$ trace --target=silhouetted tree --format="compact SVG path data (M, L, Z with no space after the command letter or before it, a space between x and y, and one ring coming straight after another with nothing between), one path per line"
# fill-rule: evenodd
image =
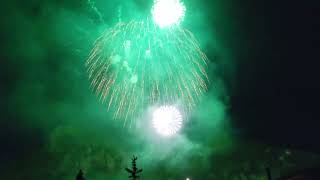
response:
M82 170L80 169L76 177L76 180L85 180L84 175Z
M267 175L268 180L272 180L271 175L271 170L268 166L266 169Z
M126 168L125 169L130 175L131 176L127 176L133 180L137 180L140 176L137 175L142 172L142 169L138 169L136 166L136 161L138 158L134 156L133 155L132 162L132 169Z

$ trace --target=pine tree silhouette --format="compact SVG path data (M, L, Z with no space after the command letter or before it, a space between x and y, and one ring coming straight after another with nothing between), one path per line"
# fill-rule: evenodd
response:
M268 166L266 169L268 180L272 180L271 175L271 170Z
M138 169L136 166L136 161L138 158L134 156L133 155L132 162L132 169L126 168L125 169L130 175L131 176L127 176L133 180L137 180L140 176L137 175L142 172L142 169Z
M85 180L84 175L82 170L80 169L76 177L76 180Z

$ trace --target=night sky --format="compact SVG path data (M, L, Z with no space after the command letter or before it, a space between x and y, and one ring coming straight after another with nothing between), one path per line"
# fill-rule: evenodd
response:
M130 165L130 159L134 154L139 157L138 166L144 169L141 179L184 179L189 176L193 179L227 179L231 177L240 178L266 179L265 167L270 167L275 178L300 169L320 167L320 125L319 104L320 100L319 65L319 51L320 30L317 26L319 14L315 4L289 1L263 0L259 1L247 0L240 1L222 0L207 1L203 0L184 0L188 12L182 26L192 31L210 60L208 70L211 82L208 91L177 136L167 139L159 137L152 133L152 129L123 127L121 120L113 120L112 116L89 88L89 82L84 64L95 40L104 29L111 27L117 22L118 8L122 8L123 20L139 19L149 12L152 1L136 0L64 0L34 0L30 1L15 0L1 3L0 32L1 43L0 90L1 119L0 144L0 179L74 179L79 169L83 169L88 180L113 179L126 179L127 175L123 168Z

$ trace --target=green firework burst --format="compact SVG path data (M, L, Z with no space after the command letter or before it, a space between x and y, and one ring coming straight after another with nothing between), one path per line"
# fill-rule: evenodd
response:
M201 50L196 40L191 32L178 26L162 29L150 21L133 22L125 23L120 22L112 28L107 30L97 39L88 59L86 65L91 83L92 88L108 108L114 107L114 117L127 119L129 117L135 117L143 112L148 106L158 104L177 104L182 108L184 112L189 112L195 106L202 94L206 91L208 79L206 72L207 57Z

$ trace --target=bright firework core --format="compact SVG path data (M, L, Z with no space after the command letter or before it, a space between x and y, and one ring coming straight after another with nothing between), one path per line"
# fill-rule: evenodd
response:
M178 24L183 20L186 8L185 7L179 0L155 0L152 9L152 13L154 22L160 26L160 28L167 27L173 25Z
M171 106L162 106L156 109L153 113L153 117L152 121L153 125L157 132L158 133L164 136L170 136L175 134L178 132L182 125L182 116L179 110L174 106L170 105Z

